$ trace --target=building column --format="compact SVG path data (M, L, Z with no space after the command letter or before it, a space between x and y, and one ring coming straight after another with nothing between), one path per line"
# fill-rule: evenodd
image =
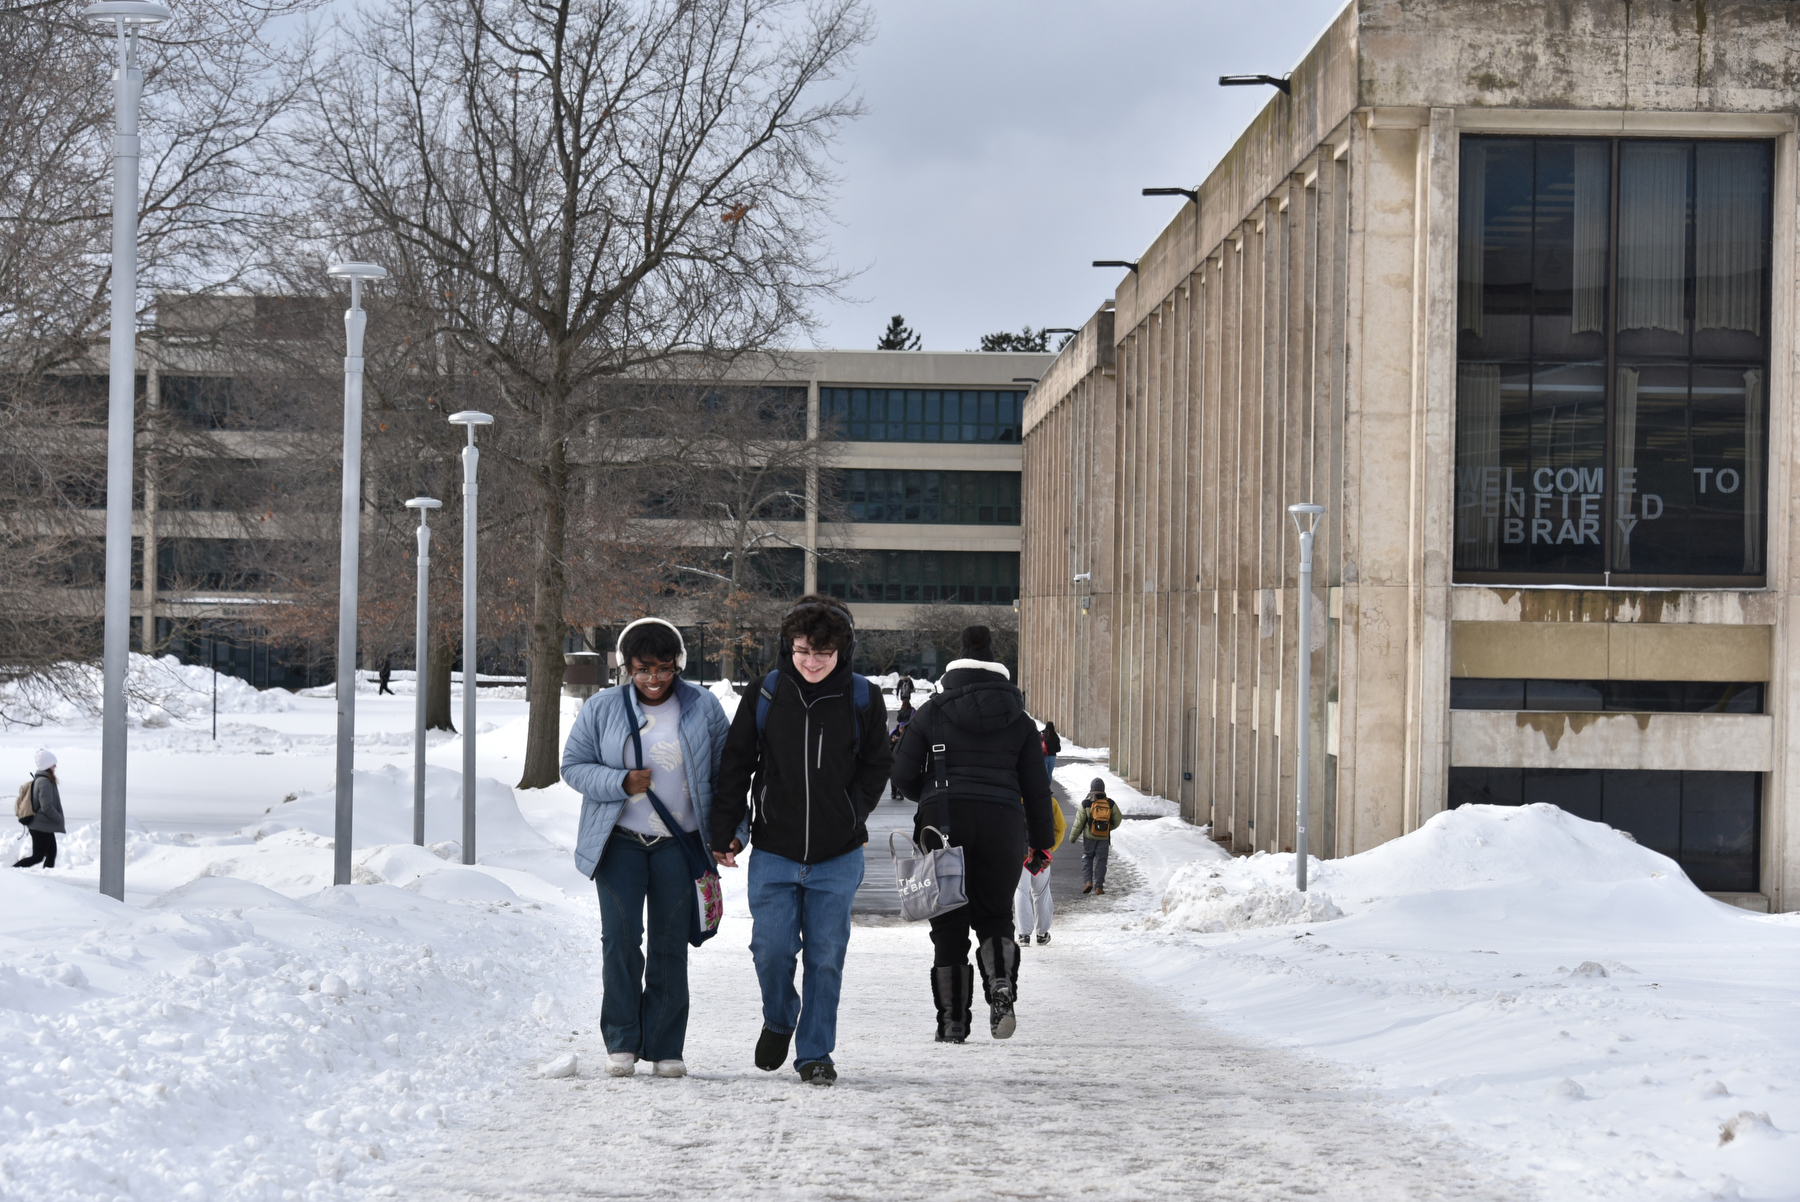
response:
M1405 829L1411 831L1446 807L1449 758L1449 598L1454 547L1455 396L1458 185L1458 141L1453 108L1432 108L1422 142L1419 170L1416 307L1418 361L1414 369L1417 452L1413 462L1415 491L1413 569L1422 588L1414 612L1417 623L1410 718L1417 732L1410 749L1413 760Z
M154 450L156 444L155 427L160 406L160 372L156 354L153 348L143 359L146 373L146 415L151 434L150 443L142 460L144 491L142 551L142 610L140 650L145 654L154 656L156 648L156 617L158 544L159 462Z
M811 459L806 470L806 525L803 593L816 593L818 589L818 574L817 563L819 496L820 479L816 459ZM817 443L820 431L820 389L818 379L808 381L807 416L807 439Z

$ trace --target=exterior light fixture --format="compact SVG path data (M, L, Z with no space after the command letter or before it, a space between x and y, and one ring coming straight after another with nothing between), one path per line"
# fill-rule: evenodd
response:
M1093 267L1104 267L1125 268L1136 274L1139 269L1137 261L1113 260L1097 260L1092 262Z
M143 78L138 59L138 30L171 19L168 8L141 0L105 0L82 11L88 21L113 25L116 31L114 182L112 211L111 316L107 448L107 501L104 531L103 619L100 892L123 902L124 886L127 763L125 682L130 644L131 537L135 427L135 358L140 140L137 123ZM154 629L144 630L143 648L148 653L154 640Z
M1062 334L1073 336L1080 334L1080 329L1061 327L1046 327L1039 332L1046 334Z
M1147 187L1142 189L1142 196L1164 196L1179 195L1184 197L1189 201L1197 205L1199 201L1199 195L1197 191L1178 187Z
M429 511L441 508L441 501L421 495L404 503L407 508L419 510L419 525L416 530L417 546L417 577L415 627L415 672L416 684L414 736L414 845L425 846L425 735L427 715L428 621L428 595L430 530L428 524Z
M1035 384L1039 378L1035 377L1013 377L1011 380L1012 383L1020 383Z
M1248 74L1246 75L1228 75L1219 77L1219 86L1225 87L1266 85L1275 87L1286 95L1291 95L1291 83L1288 77L1280 77L1264 74Z
M334 885L351 884L354 779L353 774L357 668L357 626L361 508L361 451L363 408L363 345L367 314L361 306L363 281L386 278L387 271L376 263L344 262L329 266L327 275L350 280L351 297L345 320L343 471L340 528L340 592L335 694L337 714L334 849Z

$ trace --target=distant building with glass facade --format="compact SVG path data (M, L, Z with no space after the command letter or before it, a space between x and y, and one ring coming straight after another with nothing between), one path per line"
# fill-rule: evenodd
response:
M1793 493L1796 245L1796 112L1782 63L1800 51L1790 5L1356 0L1343 11L1249 128L1026 399L1021 669L1035 709L1080 744L1111 746L1116 769L1244 851L1293 849L1296 742L1313 741L1312 849L1335 856L1372 848L1461 803L1551 804L1619 828L1676 860L1699 886L1750 908L1800 909L1800 781L1799 642ZM1296 628L1297 542L1288 504L1322 503L1313 629ZM1312 696L1295 697L1299 655L1312 656Z

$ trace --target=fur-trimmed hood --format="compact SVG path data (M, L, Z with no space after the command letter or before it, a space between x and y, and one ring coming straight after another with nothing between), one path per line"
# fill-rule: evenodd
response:
M962 669L978 669L998 674L1002 679L1010 680L1010 671L1003 665L998 663L971 659L959 659L951 661L946 667L945 674Z
M939 692L929 701L953 724L972 733L983 734L1003 730L1024 714L1023 697L1011 682L1008 670L1001 664L970 659L951 661L938 683Z

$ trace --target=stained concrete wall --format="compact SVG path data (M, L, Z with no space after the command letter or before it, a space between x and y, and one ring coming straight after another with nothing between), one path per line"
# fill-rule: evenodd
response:
M1115 509L1113 456L1118 428L1113 313L1109 306L1094 314L1031 392L1024 417L1024 491L1028 500L1023 531L1020 621L1020 683L1033 714L1055 723L1064 740L1098 748L1110 744L1114 646L1112 634Z
M1792 331L1796 233L1793 96L1800 79L1800 6L1783 3L1629 3L1624 0L1362 0L1347 7L1292 73L1292 95L1275 94L1115 291L1117 360L1112 545L1112 593L1111 739L1115 768L1148 790L1193 798L1186 808L1241 851L1292 846L1296 656L1294 538L1283 509L1297 499L1325 504L1316 587L1331 598L1323 629L1308 633L1316 692L1305 705L1317 730L1314 848L1349 854L1405 833L1445 805L1454 738L1447 694L1457 645L1522 648L1559 631L1481 632L1458 623L1580 625L1610 605L1609 626L1653 624L1757 629L1702 633L1616 629L1567 635L1612 671L1689 680L1766 661L1770 702L1763 877L1777 909L1800 903L1800 824L1785 781L1800 768L1793 690L1800 687L1800 643L1788 636L1800 609L1800 534L1786 505L1770 505L1769 590L1740 596L1713 590L1570 602L1577 590L1456 586L1452 579L1457 186L1460 136L1470 132L1770 137L1777 168L1770 496L1788 497L1800 431L1788 418L1796 385ZM1027 523L1054 469L1033 470L1035 432L1027 434ZM1026 578L1034 581L1034 542L1026 535ZM1582 734L1562 746L1602 748Z
M1763 714L1577 713L1457 711L1451 716L1452 763L1457 766L1768 772L1773 768L1774 718Z

